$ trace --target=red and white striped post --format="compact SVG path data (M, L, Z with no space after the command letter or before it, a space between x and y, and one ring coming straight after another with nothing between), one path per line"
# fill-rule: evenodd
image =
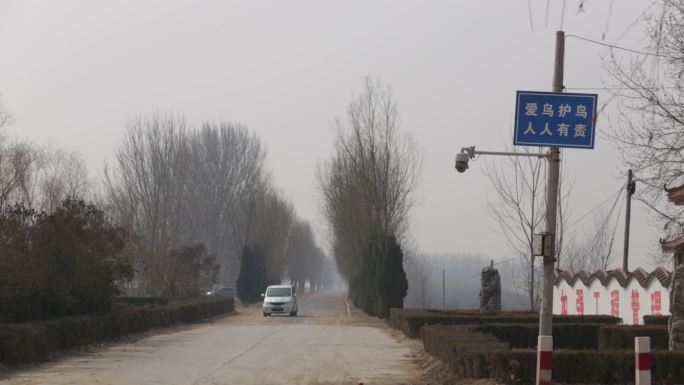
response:
M635 385L651 385L651 364L652 364L650 348L650 337L635 337Z
M537 366L536 385L551 385L552 369L553 338L550 336L543 336L538 336L537 361Z

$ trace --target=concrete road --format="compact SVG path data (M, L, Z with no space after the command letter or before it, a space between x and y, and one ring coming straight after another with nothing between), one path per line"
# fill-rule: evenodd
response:
M299 317L278 316L263 318L259 305L239 309L237 314L206 324L144 338L134 343L113 345L90 354L82 354L13 373L0 381L1 385L39 384L46 385L69 384L197 384L289 384L413 384L418 382L419 373L411 358L416 353L413 347L379 320L364 315L354 308L348 311L342 294L319 293L300 297Z

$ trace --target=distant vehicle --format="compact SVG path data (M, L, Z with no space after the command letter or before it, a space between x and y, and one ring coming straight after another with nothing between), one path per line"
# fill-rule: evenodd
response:
M274 314L289 314L289 316L296 316L298 312L298 306L296 293L292 285L272 285L267 288L266 293L261 295L264 297L263 308L263 316L265 317Z
M236 292L234 288L228 287L222 287L217 289L209 291L205 294L208 296L218 296L222 297L233 298L236 294Z

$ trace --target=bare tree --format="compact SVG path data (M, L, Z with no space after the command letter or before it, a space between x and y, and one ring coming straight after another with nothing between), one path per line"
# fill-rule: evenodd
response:
M13 118L11 114L7 111L1 98L0 99L0 140L2 140L3 136L2 130L11 123L11 122Z
M28 143L16 142L10 142L4 130L12 122L12 116L5 108L1 98L0 100L0 205L5 204L12 200L16 201L20 199L22 185L26 183L27 176L33 161L33 156L31 147Z
M259 138L245 127L234 123L221 122L217 123L205 123L201 129L190 133L191 159L190 185L188 186L189 200L193 202L185 216L188 220L186 237L195 241L200 240L206 244L210 253L219 259L221 266L220 280L229 285L235 281L239 267L239 256L243 248L248 245L255 230L255 219L258 212L257 203L263 201L263 196L269 188L270 181L264 166L266 152Z
M360 265L360 258L369 236L375 232L395 234L400 240L407 231L409 213L413 203L413 192L418 181L422 164L422 157L415 141L411 135L400 131L397 107L392 97L392 89L367 76L362 92L349 103L346 122L338 117L333 124L337 132L334 155L330 160L319 167L318 174L320 192L323 198L323 210L329 223L333 239L333 250L341 273L348 278L356 273Z
M52 212L61 205L63 201L69 197L73 198L88 199L92 198L92 183L84 159L78 153L48 147L40 149L35 148L35 159L30 170L30 174L23 186L24 195L30 206L46 212Z
M655 56L650 56L654 61L650 69L645 64L648 56L623 60L612 52L604 63L612 77L608 82L619 102L619 115L608 136L616 145L621 152L623 163L634 171L638 186L635 198L646 204L664 226L665 232L669 234L679 233L684 226L684 209L667 204L662 186L674 186L684 182L684 92L682 62L684 58L684 4L678 0L662 0L660 12L650 19L648 31Z
M298 220L292 227L291 235L289 241L287 252L288 265L287 269L293 284L299 287L303 287L313 268L312 264L320 250L317 247L311 227L309 223L304 221Z
M137 234L145 247L144 258L138 261L138 270L145 278L144 283L150 293L160 293L176 268L169 261L169 251L183 245L178 243L179 239L183 206L186 202L183 195L188 182L186 128L184 120L170 116L156 115L148 119L139 118L130 122L127 134L117 154L117 169L113 174L107 170L105 174L106 182L112 204L113 218Z
M198 131L188 126L182 118L166 115L156 115L133 120L117 156L117 168L105 170L106 184L113 217L139 235L146 251L137 265L150 292L158 292L180 272L186 271L175 263L183 253L176 252L193 245L204 245L207 254L216 259L220 267L219 280L225 285L233 285L237 277L241 252L246 247L258 248L267 258L266 263L270 280L279 280L286 267L287 248L294 217L294 208L276 192L265 169L265 151L260 140L243 126L227 122L205 123Z
M330 276L331 264L327 259L324 252L318 245L310 223L302 220L297 220L292 229L287 252L288 267L287 268L291 280L297 287L304 288L307 281L310 283L310 289L314 291L320 286L331 283L332 277Z
M510 156L499 162L493 162L487 165L486 172L495 190L495 198L489 200L488 206L490 214L497 223L509 246L512 254L519 257L521 266L520 279L514 283L517 289L525 293L530 309L536 309L539 304L541 269L539 262L533 255L533 235L542 232L546 213L545 189L546 185L546 163L544 159L531 157L518 157ZM562 175L560 185L560 197L558 205L558 227L556 233L556 259L560 262L566 257L564 228L567 215L568 196L571 186ZM529 153L541 153L542 148L518 147L515 151Z
M249 244L253 244L260 245L266 257L266 262L267 274L270 280L278 283L286 269L287 265L288 248L290 241L293 227L296 219L293 206L284 200L276 193L272 191L267 191L258 195L254 214L251 226L251 231Z
M25 190L30 181L30 177L31 169L35 162L36 155L32 145L25 142L19 142L11 143L6 139L0 138L0 204L5 204L11 202L22 202L26 200Z
M187 183L185 179L187 174L183 155L187 153L184 133L186 128L185 123L182 119L169 116L156 115L148 119L139 118L129 123L128 131L117 153L117 169L113 174L107 169L106 176L107 182L115 207L117 219L130 225L149 245L174 246L175 237L170 234L178 225L175 220L177 216L172 211L182 200L178 193L185 190L177 188Z

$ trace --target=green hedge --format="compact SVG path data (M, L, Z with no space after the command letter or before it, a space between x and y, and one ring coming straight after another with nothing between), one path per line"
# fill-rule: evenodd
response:
M669 315L665 316L665 315L658 316L652 315L645 315L644 314L643 319L645 325L668 325L668 320L669 322L670 316Z
M50 353L58 351L118 338L128 334L142 332L155 328L191 323L234 311L233 299L227 298L218 299L198 299L173 302L166 305L129 306L116 305L110 313L104 314L88 315L16 324L0 324L0 363L7 365L15 365L46 360Z
M169 300L165 298L159 297L116 297L112 299L114 304L122 304L135 306L158 305L164 305L168 304Z
M536 354L535 349L509 349L507 343L500 341L492 335L472 331L476 327L432 325L422 328L422 334L425 350L445 361L457 379L470 378L491 378L508 383L533 383L535 378ZM555 383L582 384L622 384L634 382L634 350L555 350L553 357L553 379ZM654 384L684 383L684 352L655 351L653 355L652 379Z
M651 338L651 349L656 350L668 350L668 331L666 326L660 325L643 325L639 326L594 324L588 323L569 324L559 323L553 325L554 349L572 349L579 350L584 349L617 350L624 349L629 350L634 348L634 338L646 336ZM537 346L538 324L473 324L468 327L470 331L490 334L500 340L509 343L511 348L533 349Z
M457 379L470 378L492 378L509 380L513 377L518 380L529 378L534 375L536 355L534 350L524 350L510 349L508 343L500 341L492 335L470 331L467 326L455 326L433 325L422 328L422 336L425 351L438 357L448 364L449 368Z
M420 338L420 328L426 325L457 325L480 324L535 324L539 322L538 312L502 312L484 315L480 315L478 310L449 311L443 312L434 310L412 309L398 309L392 308L390 315L390 324L395 328L402 331L405 335L411 338ZM620 318L608 316L554 316L553 320L554 324L568 323L615 324L621 322Z
M559 349L597 349L598 345L598 335L599 329L605 324L578 323L580 324L566 324L560 323L553 325L554 348ZM511 348L535 349L537 345L538 330L539 330L538 324L483 324L481 325L471 325L470 330L483 333L491 334L500 340L509 343Z
M651 350L668 350L668 340L669 338L667 326L663 325L642 325L638 326L622 325L612 325L602 327L598 333L598 349L621 349L634 350L634 337L651 337Z

